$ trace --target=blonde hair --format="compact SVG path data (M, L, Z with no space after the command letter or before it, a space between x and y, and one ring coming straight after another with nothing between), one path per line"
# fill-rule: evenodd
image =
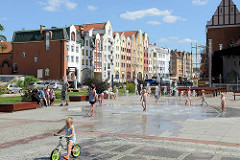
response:
M221 93L222 96L224 96L224 93Z
M72 117L68 117L66 120L67 123L73 124L73 118Z

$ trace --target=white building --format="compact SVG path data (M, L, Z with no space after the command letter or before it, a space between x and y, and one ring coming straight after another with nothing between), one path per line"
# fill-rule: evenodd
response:
M120 57L120 37L119 33L115 33L114 38L114 44L113 42L114 46L113 44L114 50L114 58L115 72L115 76L114 81L119 82L120 70L120 66L121 62Z
M149 44L148 63L148 70L150 78L157 79L157 81L160 81L160 79L169 79L169 71L170 53L170 49L166 48L161 48L163 47L156 46L156 44L152 45L153 44Z
M70 25L69 30L70 35L68 43L66 45L66 49L67 47L68 54L66 58L68 66L67 79L69 81L74 81L76 78L77 82L80 82L81 80L80 76L81 66L81 58L82 60L81 51L81 42L79 37L77 37L77 32L75 27L73 26L75 25Z

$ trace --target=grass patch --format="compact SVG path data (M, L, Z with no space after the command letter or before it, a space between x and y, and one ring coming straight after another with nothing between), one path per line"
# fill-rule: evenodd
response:
M125 90L123 88L119 88L121 89L118 89L118 96L126 96ZM136 93L129 93L129 95L134 95Z
M14 103L21 102L21 96L15 96L11 97L0 97L0 104Z

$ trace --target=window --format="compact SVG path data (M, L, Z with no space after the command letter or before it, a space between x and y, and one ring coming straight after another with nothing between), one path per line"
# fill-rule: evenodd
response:
M108 64L108 69L110 69L110 64Z
M74 41L75 41L75 33L73 31L71 35L71 40Z
M80 57L76 56L76 63L79 63L79 58Z
M88 50L86 50L86 56L88 56Z
M74 62L74 56L71 56L71 62Z
M234 8L232 6L231 8L231 13L233 13L234 12Z
M79 46L76 46L76 53L79 53Z
M69 62L69 56L66 56L66 61Z
M45 69L45 76L49 76L49 69L47 69L49 68Z
M34 62L37 63L38 59L37 57L34 57Z
M86 40L86 46L88 46L88 40Z
M66 50L69 51L69 45L67 43L66 48Z
M84 59L82 59L82 65L84 65Z
M24 51L23 53L23 58L25 58L26 57L26 53Z
M88 60L86 60L86 65L88 65Z
M92 51L90 51L90 57L92 57Z
M74 52L74 45L71 46L71 51Z
M17 63L14 63L13 70L13 72L17 72L18 70Z
M46 50L50 50L49 39L50 41L50 33L48 31L46 34Z
M84 49L82 49L82 55L84 55Z

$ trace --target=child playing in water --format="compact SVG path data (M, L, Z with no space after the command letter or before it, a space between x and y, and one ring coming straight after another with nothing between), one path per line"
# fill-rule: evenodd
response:
M147 98L148 94L145 87L144 89L143 87L143 90L141 94L141 97L140 102L142 99L142 103L143 111L146 111L147 103Z
M222 110L222 114L225 115L225 108L226 102L225 97L223 92L221 95L221 102Z
M73 123L73 118L69 117L66 120L66 125L64 127L54 134L55 136L60 133L64 131L65 129L66 134L65 138L67 138L67 156L63 156L64 159L69 160L70 160L71 149L73 145L76 141L76 137L74 128Z
M202 107L204 102L207 106L208 106L208 105L206 101L205 92L205 90L202 90Z
M189 105L192 105L191 100L191 92L190 87L188 87L187 94L187 98L185 104L186 106L189 102Z

